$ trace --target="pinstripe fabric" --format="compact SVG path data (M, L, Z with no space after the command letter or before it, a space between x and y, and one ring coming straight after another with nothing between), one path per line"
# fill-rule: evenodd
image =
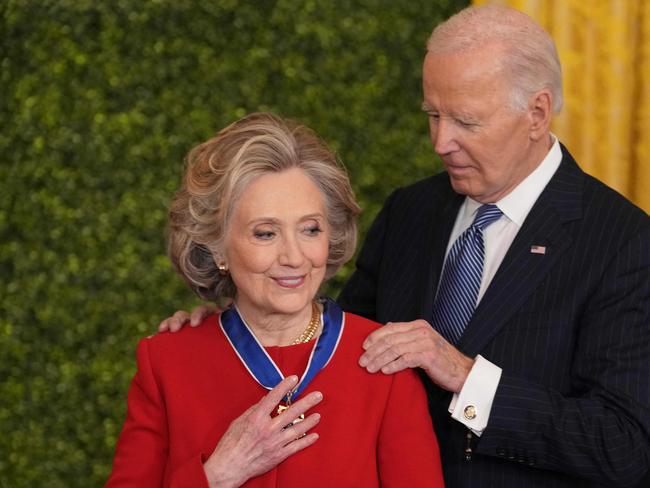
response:
M501 217L502 213L496 205L490 204L480 206L472 224L454 242L445 261L442 275L433 308L432 323L449 342L456 344L461 336L475 309L483 271L485 252L483 230Z
M635 487L650 463L650 218L612 190L582 172L564 148L562 164L529 213L456 347L471 357L479 353L504 369L487 428L480 439L475 439L473 461L462 460L466 428L450 418L447 409L451 395L426 381L432 416L440 444L447 486L479 488L520 487ZM447 243L463 197L454 193L444 173L392 193L375 221L357 260L357 268L338 299L344 308L381 322L431 319L431 302L440 279ZM530 253L534 245L546 247L546 254Z

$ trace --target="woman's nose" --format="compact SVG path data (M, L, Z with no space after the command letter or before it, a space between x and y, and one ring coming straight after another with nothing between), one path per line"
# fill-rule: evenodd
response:
M293 267L299 267L304 262L304 255L298 241L295 237L287 237L283 239L279 255L279 262L281 265Z

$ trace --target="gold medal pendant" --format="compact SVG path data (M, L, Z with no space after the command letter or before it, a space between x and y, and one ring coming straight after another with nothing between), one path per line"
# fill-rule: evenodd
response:
M287 425L287 427L293 425L302 421L305 419L305 415L301 413L301 415L294 420L294 421ZM277 409L277 413L278 415L283 413L284 411L288 409L290 405L284 405L280 404Z
M277 412L278 416L288 409L291 405L291 396L293 392L290 392L287 396L286 404L279 404L276 412ZM300 414L297 418L285 426L284 428L290 427L302 421L306 418L304 414Z
M301 335L292 342L292 345L305 343L311 341L320 326L320 310L315 299L312 303L312 313L310 321ZM280 415L291 406L291 398L296 390L294 389L287 394L285 405L279 404L276 413ZM306 415L302 414L284 427L285 429L303 421Z

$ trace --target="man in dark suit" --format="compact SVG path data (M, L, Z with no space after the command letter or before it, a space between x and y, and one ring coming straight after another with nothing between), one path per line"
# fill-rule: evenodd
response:
M447 171L392 193L370 230L357 260L357 267L338 299L345 310L388 324L368 337L359 364L374 373L390 374L405 368L419 368L428 390L430 410L438 436L447 487L632 487L640 482L650 463L650 218L623 197L581 171L569 153L550 132L550 118L562 105L561 71L554 43L545 31L530 18L514 9L492 6L466 9L436 28L428 42L423 70L424 110L429 118L431 141Z
M423 70L424 110L429 118L431 140L447 171L391 194L369 232L357 261L357 269L338 298L344 309L388 325L368 337L360 364L372 372L392 373L407 367L422 368L428 388L431 412L438 437L448 487L634 486L648 469L650 454L650 226L648 216L612 190L581 171L569 153L550 132L550 116L562 107L560 66L553 40L532 19L513 9L493 6L464 10L436 28L429 40ZM475 309L466 323L450 328L439 301L447 298L456 311L462 304L453 301L471 285L447 286L444 270L456 256L454 248L483 204L495 204L502 215L482 230L484 247L481 280L471 300Z

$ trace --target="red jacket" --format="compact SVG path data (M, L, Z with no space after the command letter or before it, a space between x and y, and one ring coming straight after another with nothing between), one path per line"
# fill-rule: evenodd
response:
M218 324L218 316L211 316L198 328L187 327L177 334L162 333L140 341L137 352L138 369L129 391L127 417L117 445L113 469L106 487L208 487L201 465L210 455L231 422L267 393L250 375L235 354ZM410 369L393 375L369 374L356 363L363 351L361 343L378 324L347 313L343 336L331 361L314 379L303 394L317 390L323 392L324 400L313 409L321 414L321 422L312 430L321 436L315 444L287 459L270 471L247 482L245 487L401 487L443 487L437 442L432 427L424 391L418 376ZM265 348L283 373L301 376L313 346L311 342L294 346Z

